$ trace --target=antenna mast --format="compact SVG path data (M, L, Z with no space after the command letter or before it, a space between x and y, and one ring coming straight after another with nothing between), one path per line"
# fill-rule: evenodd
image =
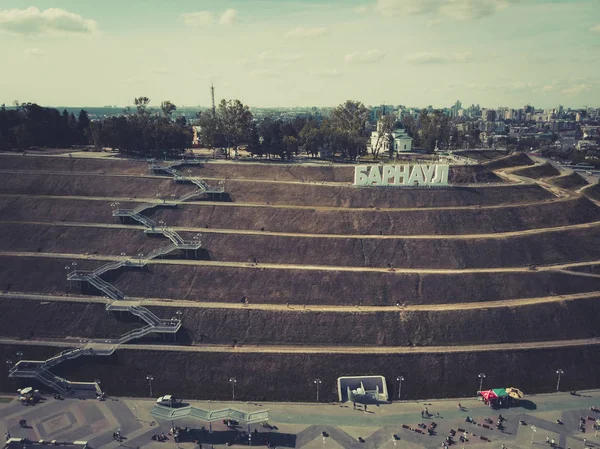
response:
M211 93L212 105L212 109L213 117L216 116L215 98L214 91L214 81L211 81Z

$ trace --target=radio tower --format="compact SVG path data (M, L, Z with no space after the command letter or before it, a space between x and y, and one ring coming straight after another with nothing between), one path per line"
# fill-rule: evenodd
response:
M214 81L211 81L211 91L212 105L212 109L213 117L217 116L216 115L215 99L214 90Z

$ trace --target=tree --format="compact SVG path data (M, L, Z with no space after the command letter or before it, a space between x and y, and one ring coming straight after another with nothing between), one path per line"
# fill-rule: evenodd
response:
M84 144L88 144L90 141L90 120L87 111L81 109L79 113L77 123L77 127L79 143Z
M315 120L308 120L299 133L299 142L300 148L308 154L316 157L318 154L324 143L323 134L318 124Z
M143 96L144 97L139 97L134 99L134 103L137 109L137 113L140 115L145 115L146 113L147 108L151 100L147 97Z
M388 144L388 151L391 151L393 154L393 135L390 139L391 134L395 128L395 118L391 115L386 115L381 117L378 123L377 129L378 133L376 142L372 149L373 154L375 158L378 158L380 151L383 147L386 141Z
M171 102L167 100L162 102L160 107L164 118L170 118L173 112L177 109L175 105Z
M362 155L366 154L366 146L367 140L365 126L369 116L369 110L360 102L347 100L344 104L339 105L331 111L331 120L327 127L323 128L327 133L325 139L329 144L334 153L339 152L345 158L355 159L358 155Z
M197 125L201 127L199 135L200 144L206 147L213 148L224 145L220 134L219 133L219 127L216 116L211 111L197 112Z
M228 100L222 99L217 110L217 125L220 132L223 136L227 145L227 156L229 156L229 150L232 146L236 151L238 146L249 139L253 117L248 107L238 100Z

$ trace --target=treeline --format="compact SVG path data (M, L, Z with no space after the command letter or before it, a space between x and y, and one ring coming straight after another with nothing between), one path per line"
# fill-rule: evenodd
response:
M23 103L12 109L7 109L4 104L0 108L0 150L19 149L24 150L33 147L66 147L74 145L84 145L89 143L90 120L86 111L81 110L77 118L73 113L69 114L65 109L62 113L55 109L43 107L32 103Z
M369 118L369 111L361 102L349 101L333 109L331 116L320 122L313 118L300 117L287 121L268 117L259 121L255 121L249 109L238 100L222 100L215 110L208 110L198 114L199 136L200 144L207 147L232 149L236 151L243 144L247 151L258 156L275 156L285 159L303 153L315 156L324 149L343 158L353 159L366 153L369 132L366 126Z
M95 147L100 148L108 147L116 149L123 153L136 156L158 158L165 157L177 157L184 153L185 149L192 145L192 131L184 116L172 121L172 115L177 107L169 101L161 102L160 113L151 113L148 108L151 99L144 97L139 97L134 100L137 111L133 112L127 107L123 116L111 117L91 123L90 141Z
M192 125L197 125L197 136L201 146L224 149L227 158L242 147L254 155L286 159L299 154L314 156L337 157L352 160L367 153L370 136L376 125L370 121L370 110L359 101L347 101L333 109L327 118L300 116L287 120L269 117L256 120L249 108L238 100L222 100L216 108L198 112L195 123L188 123L184 117L172 118L177 106L169 101L162 101L159 110L149 109L150 98L145 97L134 98L135 109L124 109L124 114L91 122L86 111L81 110L78 115L29 103L19 105L14 109L0 108L0 149L27 149L33 147L67 147L75 145L93 145L98 148L111 147L123 153L143 157L178 157L192 145L193 133ZM399 122L392 114L380 119L380 137L372 148L373 155L378 158L385 141L391 140L394 129L403 128L413 140L413 148L428 151L480 146L480 131L475 123L463 124L460 129L444 112L422 110L417 119L409 115Z

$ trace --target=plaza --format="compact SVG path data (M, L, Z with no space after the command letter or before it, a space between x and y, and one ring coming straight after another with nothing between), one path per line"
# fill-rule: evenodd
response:
M319 448L364 448L375 449L440 447L446 436L454 432L454 446L477 448L537 448L547 446L546 438L554 439L558 448L600 447L600 438L594 430L594 423L600 414L589 409L600 402L600 389L576 393L561 393L526 396L519 406L494 410L475 399L421 400L370 405L366 411L360 403L355 410L352 403L276 403L183 401L191 406L216 409L229 407L251 412L269 410L269 422L251 425L250 432L259 431L253 438L253 446L266 446L260 439L267 438L275 447L304 449ZM198 446L220 448L237 439L234 448L249 444L240 435L248 429L243 423L233 429L220 422L212 423L212 434L208 423L189 417L173 420L162 420L151 414L156 399L128 398L108 398L102 401L77 399L55 400L50 396L33 406L23 406L15 397L0 397L0 429L8 430L13 438L26 438L32 442L41 440L66 442L87 441L88 447L96 449L177 447L191 449ZM169 433L172 427L190 428L189 436L176 443ZM420 422L429 426L433 421L437 424L433 435L414 431ZM486 417L495 423L500 413L505 419L502 432L494 425L486 425ZM168 437L164 442L152 441L152 435L165 433ZM578 430L581 417L585 418L585 433ZM119 430L123 438L121 442L114 439L113 434ZM28 428L21 428L18 422L26 419ZM465 434L468 441L460 442L459 436ZM421 418L424 410L431 415L427 418ZM467 416L473 418L474 423L466 422ZM459 400L463 410L456 407Z

